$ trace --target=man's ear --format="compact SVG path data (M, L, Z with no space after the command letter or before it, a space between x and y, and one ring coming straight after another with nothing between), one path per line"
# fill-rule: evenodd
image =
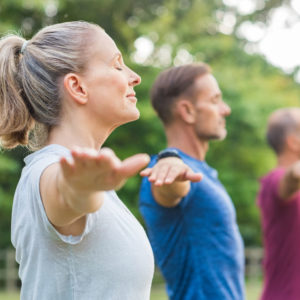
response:
M189 124L193 124L195 121L195 109L193 104L191 101L184 99L177 101L175 107L176 112L175 113L185 122Z
M78 104L82 105L87 103L88 99L88 95L87 90L79 75L78 75L74 73L69 73L64 76L64 78L63 82L65 91L70 97L72 99Z

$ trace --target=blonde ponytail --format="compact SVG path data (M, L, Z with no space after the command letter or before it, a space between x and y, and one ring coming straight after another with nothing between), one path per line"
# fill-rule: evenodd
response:
M27 145L29 132L34 123L27 106L23 98L22 88L18 79L19 66L19 62L21 58L20 50L25 40L20 37L11 35L5 37L0 40L0 139L2 147L7 148L12 148L20 144L23 145Z

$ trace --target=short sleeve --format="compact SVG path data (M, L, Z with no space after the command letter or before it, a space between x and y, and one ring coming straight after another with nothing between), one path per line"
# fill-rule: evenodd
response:
M44 230L51 238L58 239L68 244L74 245L80 243L84 237L88 234L93 226L93 214L86 214L86 220L85 227L82 234L77 236L73 236L71 235L67 236L60 233L55 228L51 223L48 218L43 204L40 192L40 182L41 176L46 169L50 165L58 162L60 157L56 155L48 156L46 160L41 159L34 164L31 168L30 173L30 181L32 190L31 195L33 195L32 199L33 203L32 204L34 208L34 219L38 223L35 225L42 225L42 230Z

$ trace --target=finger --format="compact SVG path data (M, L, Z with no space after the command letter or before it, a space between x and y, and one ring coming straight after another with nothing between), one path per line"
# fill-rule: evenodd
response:
M139 174L144 177L150 176L152 171L152 168L147 168L143 170L139 173Z
M60 164L62 171L65 176L71 175L74 169L74 167L72 161L71 161L64 157L63 156L60 160Z
M99 161L99 156L101 162L101 152L91 148L83 148L83 150L80 157L82 163L86 168L91 169L97 167L98 167ZM113 150L109 152L112 153L111 156L114 156ZM108 160L109 162L109 159Z
M203 176L203 174L198 172L199 173L195 173L193 170L189 169L185 174L185 180L189 180L193 182L197 182L201 180L202 180Z
M164 183L166 184L170 184L174 182L176 180L183 181L187 180L182 177L185 177L186 171L187 173L186 168L178 168L178 166L171 167L165 179Z
M155 186L159 186L163 185L171 167L170 165L166 164L164 164L154 169L154 174L153 174L149 177L149 181L151 181Z
M168 165L159 163L154 166L153 167L151 173L148 177L149 177L148 180L153 183L154 182L156 181L159 175L159 173L165 172L164 173L167 171Z
M83 156L83 157L88 158L94 158L98 156L99 155L99 151L96 150L91 148L83 148L82 152Z
M112 169L116 169L120 167L121 165L121 160L115 155L114 151L108 148L102 148L99 152L97 159L98 166L103 167L111 168Z
M103 153L109 156L116 156L114 151L111 149L107 147L104 147L100 149L99 153L100 153L104 154Z
M96 149L88 148L81 148L77 147L71 150L72 156L74 160L76 168L83 169L91 169L95 167L99 167L108 169L112 169L117 168L120 164L120 160L117 158L112 150L108 148L104 148L99 151L94 150Z
M74 165L77 167L84 167L85 163L85 157L84 159L83 149L78 147L77 147L73 149L72 148L71 153L72 157L74 161Z
M137 154L135 155L130 157L126 159L122 162L120 167L119 170L120 175L126 178L135 175L138 171L146 166L150 161L150 157L146 154Z

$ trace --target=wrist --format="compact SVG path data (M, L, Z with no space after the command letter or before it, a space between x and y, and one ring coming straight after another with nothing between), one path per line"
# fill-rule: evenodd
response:
M157 156L156 161L158 161L164 158L170 157L174 157L179 159L182 160L178 151L174 149L167 149L160 151Z

